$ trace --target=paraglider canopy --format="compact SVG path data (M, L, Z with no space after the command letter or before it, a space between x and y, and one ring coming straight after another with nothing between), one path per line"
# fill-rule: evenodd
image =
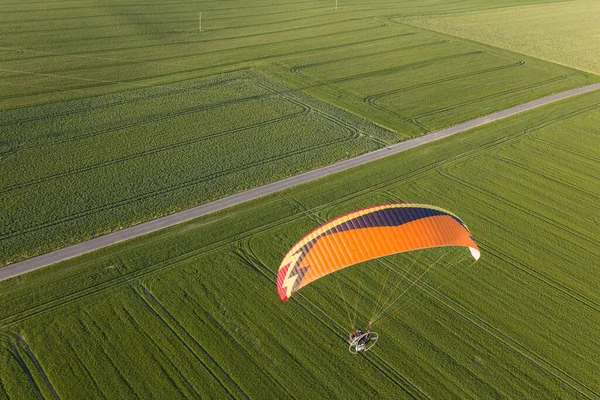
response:
M285 301L299 289L324 276L360 262L393 254L428 248L448 246L457 246L468 247L474 259L479 260L480 252L464 222L448 211L431 205L408 203L396 203L376 206L355 211L332 220L314 230L295 244L285 256L280 266L277 277L277 288L280 298Z

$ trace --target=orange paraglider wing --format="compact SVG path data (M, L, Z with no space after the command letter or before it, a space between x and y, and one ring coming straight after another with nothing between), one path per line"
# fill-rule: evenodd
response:
M356 211L337 218L319 227L307 235L294 245L286 255L280 266L277 277L277 289L282 300L286 300L299 289L326 275L344 268L364 261L407 251L445 246L459 246L468 247L475 260L479 259L480 252L465 224L455 215L441 208L423 204L399 203L372 207Z

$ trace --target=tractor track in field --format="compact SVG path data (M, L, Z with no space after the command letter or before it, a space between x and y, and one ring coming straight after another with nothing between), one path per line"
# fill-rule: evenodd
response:
M310 63L292 67L289 71L297 75L301 75L300 71L304 69L319 66L336 63L341 61L360 60L365 58L363 57L367 57L385 54L400 52L407 50L444 44L449 42L449 40L438 40L438 41L415 44L402 47L399 47L394 49L390 49L357 55L338 58L331 60ZM410 36L409 34L404 36Z
M480 70L468 72L418 84L413 85L369 96L364 98L363 101L368 104L373 105L377 103L381 98L396 94L439 84L449 82L455 80L479 75L517 67L525 65L525 61L518 61L513 63L496 66ZM427 66L431 64L427 63L415 63L409 67L418 66ZM479 51L477 52L464 53L465 56L480 54L484 53Z
M527 165L507 157L497 154L493 156L498 160L516 167L545 179L565 186L572 190L596 199L600 203L600 194L596 192L592 192L574 184L570 181L563 179L544 173L537 169L529 167ZM560 174L564 172L552 166L545 165L544 167L546 171L554 172L555 173Z
M35 30L21 30L13 33L13 37L24 34L45 34L51 32L59 32L85 30L92 28L96 29L109 28L113 30L120 27L129 25L121 23L114 23L112 24L104 24L68 27L62 27L53 29ZM227 26L216 28L211 28L210 32L216 32L224 30L232 30L250 28L264 26L281 24L306 20L314 19L316 15L310 15L301 17L245 25ZM76 38L70 39L70 43L77 42L86 42L100 40L113 40L117 38L130 38L132 34L120 34L122 35L104 36L94 36L82 38ZM152 25L154 27L162 25L167 25L170 29L174 23L195 23L197 21L188 19L178 19L180 20L171 19L166 22L153 22ZM240 17L233 17L211 18L211 22L230 19L241 18ZM23 58L18 58L6 59L6 61L11 61L29 59L27 56ZM138 40L142 41L146 40L141 34ZM186 31L177 31L174 33L183 33ZM55 34L56 37L61 38L60 34Z
M34 372L29 368L24 359L20 353L15 338L15 343L9 342L10 349L10 353L17 362L21 368L28 380L30 385L41 400L45 398L43 394L42 389L36 382L34 376Z
M79 53L68 53L63 55L72 58L96 59L106 61L115 61L115 64L106 65L101 68L109 68L121 66L131 66L139 64L157 64L165 66L192 67L192 63L185 63L185 59L196 58L200 55L205 56L212 54L221 54L225 51L244 50L251 48L265 46L264 44L240 46L222 50L213 50L182 54L156 58L139 60L83 55ZM417 35L416 33L408 32L385 37L331 46L324 46L310 49L273 54L227 62L178 71L178 73L187 73L233 66L259 61L263 61L275 58L288 57L346 47L389 38ZM61 77L67 79L78 79L68 75L57 75L57 73L66 72L71 73L97 69L99 66L83 66L79 67L71 67L67 72L63 69L55 70L46 70L42 73L7 69L0 69L0 71L9 72L14 74L5 76L5 79L18 78L24 74L28 74L52 77ZM317 36L289 39L273 43L278 44L326 37L349 33L354 33L358 30L350 30ZM116 82L124 84L137 81L171 76L172 72ZM372 26L358 29L359 31L379 29L383 26ZM0 99L9 99L22 97L22 95L1 96ZM44 52L49 53L46 57L54 57L62 53ZM35 94L53 93L51 90L44 92L36 92ZM92 85L78 86L78 88L95 87ZM181 60L184 62L168 62L174 60ZM30 59L38 59L43 57L37 56ZM122 51L110 49L102 51ZM94 80L85 78L78 78L82 80Z
M10 21L9 22L14 24L21 23L26 23L30 22L37 23L41 21L57 21L80 20L105 17L108 18L114 18L114 14L91 14L89 15L79 15L64 17L37 19L25 19ZM145 12L139 12L127 13L127 17L151 16L164 15L168 16L178 14L189 13L189 11L182 11ZM261 5L252 5L224 8L210 9L206 9L206 11L214 11L218 12L230 10L234 11L238 11L242 9L257 8L262 8L267 7L272 8L272 4L263 4ZM318 3L318 1L308 0L309 1L287 2L278 4L278 6L302 4L303 3ZM292 11L298 11L323 8L322 6L320 7L310 7ZM56 8L48 11L60 10L60 8ZM261 13L260 16L269 15L268 13L264 14ZM289 14L289 10L284 11ZM19 12L20 11L10 12L11 13ZM280 14L285 12L276 12Z
M154 86L145 86L136 90L140 92L153 89L164 89L167 91L142 96L116 100L109 103L94 105L82 108L70 108L69 110L46 114L37 114L33 116L22 118L8 119L4 119L0 122L0 126L8 126L28 122L43 120L52 117L64 117L87 112L99 110L116 106L131 104L145 101L153 99L158 99L187 92L191 92L229 84L245 79L241 76L215 82L211 82L206 84L193 85L188 87L180 87L173 84L169 84ZM101 99L107 99L115 96L111 94L107 94L95 98L95 100ZM67 104L76 103L73 101L65 101L51 104ZM18 111L21 109L3 110L2 113L8 113ZM46 106L31 106L26 109L35 108L40 109Z
M133 396L132 397L139 397L136 392L134 388L122 371L107 351L106 352L105 346L97 346L100 350L102 355L116 373L115 375L123 386L127 388ZM98 332L104 332L104 328L97 323L95 319L90 319L89 324Z
M95 59L103 61L115 61L116 64L103 66L103 68L111 68L117 66L132 66L138 64L157 64L166 66L191 67L191 63L167 62L173 60L199 57L199 55L221 54L225 51L245 49L262 45L250 45L221 50L204 51L197 53L171 56L151 59L137 60L95 56L39 51L33 50L40 53L47 53L48 57L59 56L64 56L72 58ZM393 35L330 46L322 46L304 50L292 51L269 55L265 55L231 62L227 62L178 71L178 73L188 73L240 65L251 62L270 60L268 59L287 57L326 51L380 41L395 38L416 35L416 33L401 33ZM97 66L82 66L78 68L73 67L66 71L62 69L39 72L41 73L6 69L0 69L0 71L13 72L5 78L18 78L24 74L36 75L69 79L95 81L106 84L134 84L138 81L172 76L172 73L158 74L146 77L117 81L110 81L89 79L57 74L63 72L80 72L88 70L97 69ZM318 36L306 38L299 38L282 41L281 43L330 36L336 36L340 33ZM0 96L0 100L23 97L23 95ZM56 91L42 91L25 95L29 96L41 94L53 93ZM88 85L86 86L78 86L77 89L93 88L99 85ZM360 29L363 30L380 29L380 26ZM342 34L356 32L354 31L344 31ZM155 87L151 85L140 85L144 87ZM31 57L36 59L41 57Z
M238 398L240 397L248 399L249 397L219 364L202 346L146 288L136 285L133 289L135 295L147 308L172 334L196 359L213 377L228 394L232 398ZM236 392L238 396L234 395Z
M477 148L473 149L453 158L432 164L428 166L392 179L377 184L346 197L339 200L339 202L343 202L359 196L365 193L369 193L375 190L383 188L387 185L397 183L403 180L409 179L430 171L439 167L447 162L456 161L467 158L469 155L476 154L483 149L501 144L507 141L511 140L521 135L513 135L490 142ZM32 261L27 260L25 261L0 268L0 280L20 275L20 273L14 274L14 271L6 275L6 271L10 271L17 268L17 271L21 269L24 264L27 269L32 268L27 266L28 264L32 264ZM113 234L109 234L120 238L122 231L118 231ZM160 219L171 219L173 218L168 216ZM127 229L136 230L136 226ZM37 257L29 260L41 260ZM48 255L42 255L43 258L48 258ZM67 250L68 253L69 246L62 251ZM97 241L97 239L92 239L92 241ZM322 169L327 169L327 166ZM61 253L61 250L56 251ZM82 243L89 243L90 241ZM55 254L55 252L48 254ZM103 238L102 235L99 239ZM293 179L294 177L288 179ZM49 263L45 265L52 264ZM38 267L34 269L40 268Z
M527 266L506 254L496 250L486 242L479 241L491 255L530 276L542 282L553 289L593 310L600 313L600 302L597 301L579 292L556 280L541 272Z
M52 145L57 145L86 139L128 129L140 127L149 124L165 121L187 115L210 110L222 108L229 106L277 96L270 94L268 95L258 95L206 105L202 105L197 107L189 107L182 110L168 113L155 115L132 122L126 122L122 124L92 131L88 133L63 138L59 138L51 140L47 140L40 142L34 139L29 143L24 143L13 148L13 152L17 152L23 150L39 148L43 148Z
M185 66L190 64L172 63L165 63L160 60L167 60L197 56L198 54L175 55L163 58L144 60L123 59L114 57L107 57L81 54L79 53L63 53L59 52L25 49L24 52L29 52L43 54L39 56L13 58L4 60L7 62L11 61L36 60L41 58L61 56L68 57L107 61L114 61L133 64L138 63L160 63L166 65ZM375 42L382 40L390 39L407 36L418 35L418 33L412 32L405 32L386 36L366 39L355 42L338 44L331 46L322 46L322 47L273 55L272 57L284 57L334 49ZM203 51L201 55L214 54L219 54L224 51L239 50L259 46L265 46L263 45L256 45L240 46L222 50ZM21 50L17 48L8 48L0 46L0 50ZM374 26L376 27L362 28L361 30L379 29L382 26ZM274 43L275 44L288 43L290 39ZM315 39L323 36L314 36L301 39ZM343 34L356 32L353 30L340 32ZM339 35L340 33L325 35L324 36L332 36ZM114 50L110 49L101 51L104 52ZM84 70L89 68L80 68L79 70ZM247 62L242 60L240 63ZM59 72L64 70L56 70ZM73 72L73 69L68 70ZM299 39L292 39L296 41ZM255 58L249 60L255 60Z
M449 297L445 295L426 283L422 282L417 282L415 286L431 298L449 310L467 321L489 336L529 361L533 365L556 379L563 384L587 399L591 399L595 397L600 397L600 393L596 392L581 382L571 376L555 365L521 344L506 334L491 325L490 323L479 317ZM392 272L397 273L393 268ZM414 280L416 278L410 274Z
M528 85L502 91L459 103L453 104L454 105L417 114L412 117L415 121L422 123L420 118L422 118L445 112L451 111L463 107L480 103L487 100L499 98L511 94L516 94L530 89L539 88L551 83L555 83L569 77L571 75L563 75L551 78Z
M60 341L66 345L72 353L77 361L78 365L84 370L87 377L93 384L94 389L98 391L104 399L109 399L110 397L106 395L95 377L86 364L85 361L89 359L84 355L80 355L80 353L73 344L71 340L72 338L65 337L60 331L56 332L55 333L58 337ZM87 333L88 326L82 325ZM88 314L82 310L82 314ZM163 350L159 348L161 352Z
M40 396L40 398L45 398L42 390L36 381L34 377L36 373L43 382L46 388L50 393L53 399L57 400L61 399L58 394L34 353L33 352L24 338L18 334L14 334L11 341L9 341L10 351L13 356L17 361L27 376L30 383L35 390ZM28 366L22 353L22 351L33 365L33 369Z
M270 35L322 27L358 21L368 21L369 17L359 17L336 21L279 30L263 33L251 34L236 36L224 37L195 41L179 41L175 43L169 43L170 46L200 45L208 43L218 42L251 38ZM279 41L227 48L228 49L219 49L211 51L205 51L198 54L204 55L214 53L220 53L227 51L269 46L317 38L323 38L331 36L336 36L346 33L354 33L366 30L377 29L387 26L381 25L369 26L357 29L336 31L336 32L314 36L299 37L292 39L287 39ZM87 55L102 52L128 52L141 49L158 48L164 47L165 43L157 43L140 46L114 47L116 48L96 50L91 50L69 53L69 56L76 56ZM158 60L167 60L172 57L166 57ZM173 56L177 58L182 56ZM143 63L148 61L139 61Z
M517 88L486 96L441 109L428 112L411 117L405 116L376 102L381 98L387 96L448 82L455 80L522 66L526 63L521 60L511 64L501 65L476 71L472 71L465 73L442 78L393 90L386 92L368 96L363 98L333 85L337 83L357 79L361 79L382 74L394 73L406 69L426 67L446 60L474 55L483 54L482 50L464 53L440 57L403 65L330 80L316 78L308 74L303 73L301 69L339 61L337 60L292 67L289 71L300 77L318 82L318 86L326 86L331 90L344 96L355 99L396 117L401 121L414 124L425 131L431 130L418 119L422 117L448 111L471 104L475 104L481 101L546 85L567 78L567 74L523 87ZM446 41L424 44L426 45L439 44ZM418 47L422 45L408 46L406 48ZM346 59L353 59L353 56ZM403 49L399 48L394 51Z
M555 365L524 346L483 319L477 316L440 291L424 281L419 281L415 275L409 272L404 271L400 272L396 270L399 266L389 261L381 261L380 264L396 275L402 280L406 279L409 282L417 282L414 286L429 298L432 299L451 312L461 317L481 331L520 356L526 359L533 365L544 372L587 399L591 399L596 396L600 397L595 391L571 376ZM482 242L482 245L486 246L485 251L505 261L510 262L503 258L500 253L492 250ZM522 271L539 280L540 276L535 276L526 270ZM561 291L568 296L573 297L568 291ZM545 280L544 283L549 284Z
M91 171L101 168L118 164L124 162L134 160L142 157L176 149L209 140L238 133L252 129L272 125L284 121L300 117L308 114L312 111L306 107L300 111L292 114L270 119L245 126L215 133L178 142L117 158L75 169L51 175L48 175L41 178L23 182L6 187L0 190L0 194L8 193L20 189L43 183L50 181ZM111 130L113 132L123 129L128 129L129 126Z
M428 396L424 393L416 386L402 375L388 363L374 353L372 353L363 358L383 374L400 389L405 393L415 399L428 399ZM347 343L346 330L313 303L300 293L296 293L295 297L291 299L336 336L346 345ZM262 275L274 285L276 285L277 273L269 269L250 248L245 249L243 245L238 247L234 251L243 263ZM344 335L340 334L344 331Z
M153 293L152 295L152 277L145 277L146 279L140 279L136 288L140 295L147 296L153 301L157 303L163 312L167 314L169 320L172 319L179 328L184 331L185 335L196 341L194 337L175 317L162 303L161 304ZM227 330L212 314L207 312L205 316L211 323L225 335L229 337L239 348L239 350L245 353L252 359L252 356L244 345L240 341L237 337ZM268 376L270 380L276 384L288 397L292 399L296 397L274 376L273 376L269 370L263 368L262 372ZM202 309L202 305L198 303L193 299L189 299L200 309ZM218 362L217 365L221 366Z
M59 91L71 91L97 88L116 84L144 88L154 87L154 85L138 83L154 79L171 77L173 73L154 74L154 75L116 81L46 73L35 72L19 70L13 70L0 68L1 72L13 72L12 78L18 78L27 75L39 76L87 82L95 82L90 84L80 85L76 87L57 90L55 89L44 90L23 94L17 94L0 96L0 100L7 100L18 98L29 97L56 93ZM206 66L183 69L177 72L180 74L211 70L218 68L239 66L249 62L264 61L271 59L325 51L358 45L366 43L398 37L412 35L415 33L403 33L384 37L330 46L323 46L301 51L296 51L256 57L249 59ZM130 65L137 64L149 64L153 63L185 67L190 67L192 64L172 63L166 63L160 59L154 60L131 60L127 61ZM299 38L282 41L286 42L340 35L337 33L329 35L323 35L306 38ZM196 57L188 55L171 56L166 59L172 59L190 57ZM244 49L257 46L252 45L228 49L233 50ZM223 49L201 53L204 55L212 53L222 53ZM84 56L73 54L65 54L74 57L84 57L99 58L92 56ZM379 29L382 27L377 27L363 28L363 30ZM354 33L357 31L354 30L341 33ZM120 59L114 59L120 62L126 62ZM242 68L236 71L248 69Z
M141 327L139 332L147 342L152 344L155 350L159 353L178 376L180 380L184 384L184 388L180 387L166 370L165 373L169 382L179 392L180 398L202 398L201 394L196 390L190 381L181 370L173 361L169 355L165 352L164 347L156 341L154 337ZM122 310L130 320L136 322L135 318L127 308L123 307ZM84 359L79 358L78 360L83 366L85 362ZM183 390L188 391L187 395L183 393ZM104 398L108 399L111 397L107 396ZM100 390L100 386L96 389ZM195 355L192 356L196 359Z
M537 141L546 145L577 156L596 163L600 162L600 159L592 156L588 154L584 153L577 149L567 146L557 144L547 140L543 139L536 135L531 135L531 140Z
M325 81L330 84L334 84L354 80L368 78L395 73L403 70L417 68L425 66L434 65L438 63L442 63L449 60L462 58L485 53L481 51L470 51L472 52L461 53L445 56L433 58L422 61L391 67L381 69L373 71L365 72L343 77L326 80Z
M50 220L18 230L8 231L0 235L0 240L4 240L16 237L61 224L79 219L98 213L116 209L130 204L190 187L215 180L222 177L236 173L245 171L253 168L270 164L284 159L345 142L354 139L353 137L345 137L327 141L315 146L309 146L284 153L257 161L212 173L198 178L189 179L174 185L165 187L152 191L133 196L108 204L87 208L86 210Z
M518 204L506 198L479 186L469 182L466 180L454 175L446 169L447 165L444 167L439 169L440 174L448 179L466 187L487 197L532 217L567 232L580 239L595 246L600 247L600 240L587 234L537 212L526 207Z

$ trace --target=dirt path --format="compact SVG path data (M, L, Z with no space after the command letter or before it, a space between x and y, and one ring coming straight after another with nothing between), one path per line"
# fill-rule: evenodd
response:
M121 242L193 219L251 200L298 185L312 181L354 167L417 147L421 145L495 121L538 107L576 95L600 89L600 82L545 97L435 132L346 160L318 169L236 194L196 207L96 238L24 261L0 268L0 280L8 279L65 260Z

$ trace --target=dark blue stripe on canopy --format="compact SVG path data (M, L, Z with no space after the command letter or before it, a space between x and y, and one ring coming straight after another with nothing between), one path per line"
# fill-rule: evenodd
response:
M333 233L355 229L375 227L393 226L397 226L424 218L441 215L448 215L464 226L463 222L459 219L443 211L435 209L419 207L412 208L408 207L400 207L396 208L387 208L362 215L340 224L323 233L320 237Z

